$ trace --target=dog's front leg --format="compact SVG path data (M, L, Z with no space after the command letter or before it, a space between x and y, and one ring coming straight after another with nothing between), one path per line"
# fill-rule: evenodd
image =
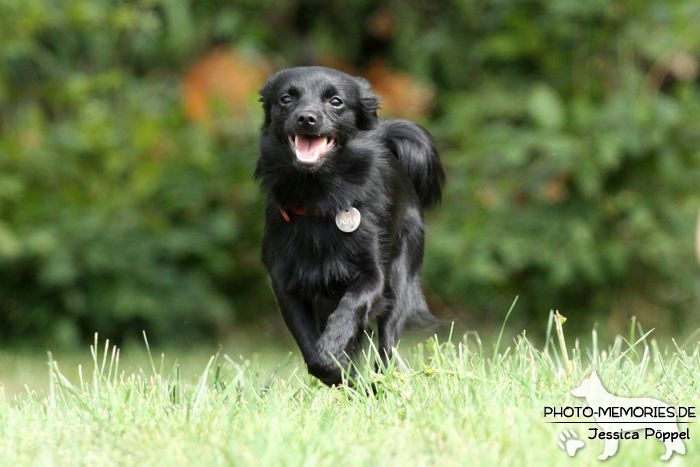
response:
M335 311L330 314L325 328L318 342L317 347L323 363L330 369L338 370L337 376L340 382L341 373L338 363L344 368L348 367L349 362L346 352L350 352L353 346L358 342L367 326L369 311L380 297L384 286L384 276L380 269L376 267L360 276L354 284L350 286L341 299Z
M310 304L298 297L285 291L273 277L272 286L283 318L288 328L299 346L310 373L329 386L340 382L338 365L327 365L319 352L317 345L320 336Z
M598 460L604 460L612 456L616 453L618 448L619 440L615 439L605 439L604 450L602 454L598 456Z

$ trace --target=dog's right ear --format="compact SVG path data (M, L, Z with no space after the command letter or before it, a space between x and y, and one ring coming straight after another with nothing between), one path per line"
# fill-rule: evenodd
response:
M359 130L370 130L376 127L378 123L377 111L380 107L379 102L382 99L371 92L371 85L369 81L363 78L355 77L354 79L358 86L359 92L359 107L356 118L357 122L357 126Z
M270 95L274 87L275 80L276 76L271 76L263 87L259 92L260 97L259 101L262 102L263 109L264 113L264 121L262 127L263 129L269 127L271 122L271 102Z

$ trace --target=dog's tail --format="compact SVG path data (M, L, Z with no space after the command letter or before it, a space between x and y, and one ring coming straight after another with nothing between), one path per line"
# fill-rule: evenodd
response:
M412 122L404 120L382 120L379 125L385 143L391 152L396 156L407 173L414 186L423 207L425 208L440 203L442 194L442 186L445 181L445 175L437 152L433 144L430 134L421 126Z

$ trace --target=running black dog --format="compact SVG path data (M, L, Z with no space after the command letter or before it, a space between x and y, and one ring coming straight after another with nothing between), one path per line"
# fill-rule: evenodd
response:
M420 326L437 320L428 311L421 287L421 270L424 246L423 209L440 201L444 174L438 155L426 130L414 123L403 120L378 121L379 97L372 94L369 82L332 69L317 67L303 67L284 70L271 77L261 91L264 113L259 158L255 174L267 196L266 218L263 242L263 261L271 277L271 283L284 319L300 348L310 373L329 385L342 384L342 367L348 368L349 360L358 349L371 319L377 322L380 352L385 363L390 357L403 327L408 324Z

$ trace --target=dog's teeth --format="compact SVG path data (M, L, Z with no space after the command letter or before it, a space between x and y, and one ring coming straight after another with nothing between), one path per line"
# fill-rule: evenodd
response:
M298 137L299 139L298 135L295 135L294 139L294 143L295 149L298 145ZM298 156L298 153L297 154Z

